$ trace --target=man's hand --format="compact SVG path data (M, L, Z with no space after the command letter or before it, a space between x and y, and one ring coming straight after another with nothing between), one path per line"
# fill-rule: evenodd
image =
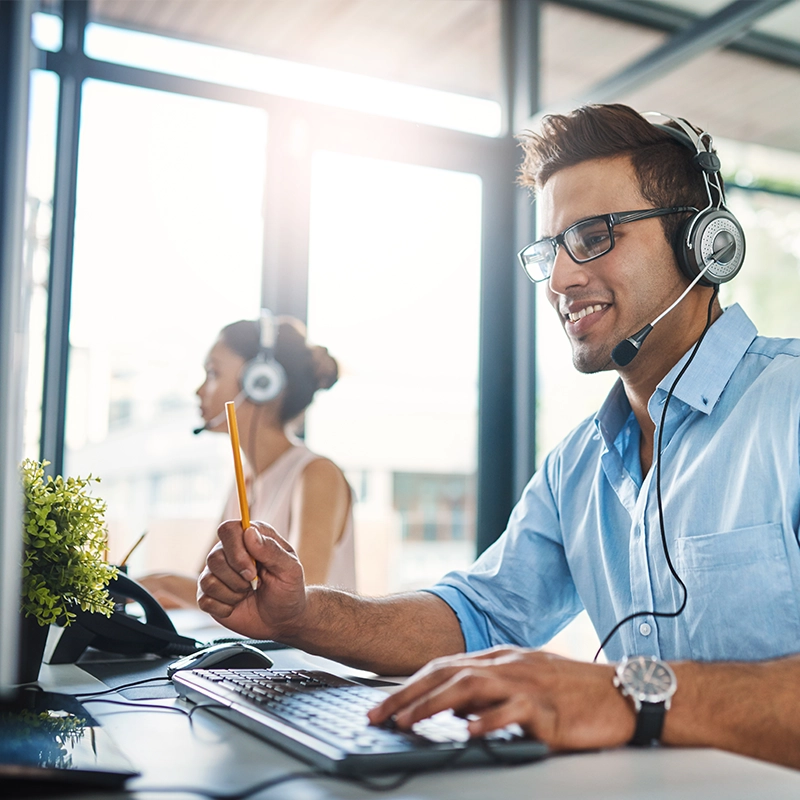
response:
M205 567L198 580L198 606L227 627L250 638L279 638L289 636L307 606L303 569L292 547L268 524L254 520L248 529L243 532L240 521L225 521L218 528L219 542L208 555ZM252 590L250 582L258 576L258 589Z
M612 684L615 667L572 661L547 653L510 647L502 647L476 653L436 659L415 674L405 686L369 712L370 722L379 724L394 716L397 726L407 730L415 722L447 709L469 718L470 735L480 736L513 723L519 724L526 733L545 742L554 750L571 750L613 747L627 743L633 736L635 721L634 709Z

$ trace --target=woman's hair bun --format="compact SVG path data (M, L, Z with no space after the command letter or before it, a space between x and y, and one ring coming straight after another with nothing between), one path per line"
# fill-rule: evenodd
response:
M311 347L311 352L314 372L317 382L318 388L323 389L327 389L333 386L337 382L339 375L338 362L329 354L328 349L322 346L316 345Z

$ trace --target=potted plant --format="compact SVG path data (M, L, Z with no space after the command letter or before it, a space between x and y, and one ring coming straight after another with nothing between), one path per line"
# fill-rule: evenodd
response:
M46 641L48 626L54 622L67 627L75 617L74 607L111 616L114 604L107 590L108 582L117 575L117 569L107 563L107 532L104 518L106 503L90 494L90 484L99 482L99 477L69 478L46 476L44 469L49 463L26 459L22 465L24 497L23 513L22 624L21 682L28 682L37 680Z

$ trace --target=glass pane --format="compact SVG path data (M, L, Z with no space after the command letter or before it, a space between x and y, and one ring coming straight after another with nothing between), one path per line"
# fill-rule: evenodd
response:
M371 594L428 585L449 569L468 565L474 559L477 380L480 264L481 182L478 176L328 153L317 153L313 167L308 323L310 339L327 346L340 363L342 376L338 385L317 399L306 417L309 446L341 464L360 499L355 508L359 588Z
M56 122L59 93L59 80L57 74L34 69L31 74L29 120L29 133L26 181L25 243L24 250L26 287L30 294L29 349L24 440L24 453L26 457L39 458L46 322L47 310L56 143Z
M210 545L232 480L231 447L226 436L191 436L199 417L194 390L202 381L204 359L221 326L237 319L257 317L260 301L262 233L261 216L267 129L266 115L260 110L95 81L85 83L80 144L71 325L65 468L68 474L95 474L103 480L96 493L107 501L111 559L117 562L144 530L149 533L131 561L131 574L160 569L196 571Z
M795 197L782 196L760 192L729 190L729 206L744 227L746 238L746 257L740 273L730 283L721 286L720 299L724 307L736 301L741 304L762 335L782 337L800 336L800 323L797 312L798 297L800 297L800 193Z
M63 26L61 17L54 13L35 12L32 16L31 20L32 24L31 34L33 43L40 49L48 51L57 52L61 49L62 45Z

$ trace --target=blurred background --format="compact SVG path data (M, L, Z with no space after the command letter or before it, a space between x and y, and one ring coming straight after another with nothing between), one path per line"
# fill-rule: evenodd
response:
M224 323L257 316L261 306L306 320L311 341L325 345L341 364L341 381L318 397L303 422L306 443L342 466L357 496L355 512L359 589L372 594L427 586L449 569L465 567L503 531L510 508L547 450L599 405L614 375L578 376L556 317L516 265L515 252L536 236L534 207L515 181L521 154L514 137L541 113L587 102L622 102L685 117L715 136L732 209L745 227L748 253L743 273L722 289L723 305L740 301L765 335L800 336L800 2L701 0L540 2L521 0L40 0L31 31L38 59L31 83L25 264L32 303L25 455L51 460L53 471L102 477L98 493L107 501L111 561L117 560L147 531L129 566L133 575L162 569L192 572L202 562L233 479L230 446L225 436L192 436L205 355ZM550 644L556 651L590 660L597 638L583 615Z

